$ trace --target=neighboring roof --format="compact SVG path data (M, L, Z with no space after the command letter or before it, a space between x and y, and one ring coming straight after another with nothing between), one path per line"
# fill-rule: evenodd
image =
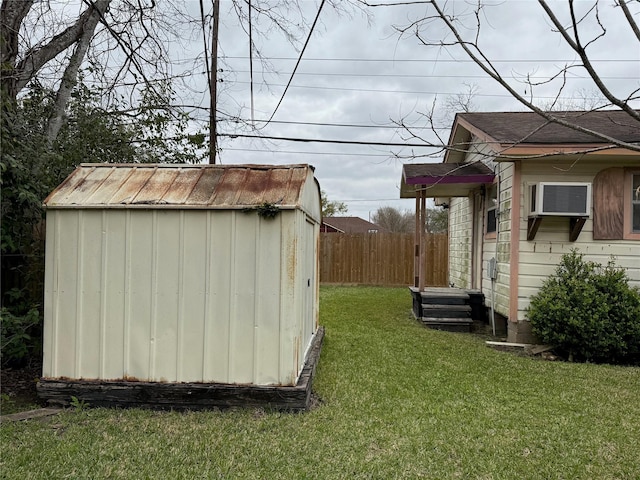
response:
M296 207L300 205L303 187L313 167L306 165L198 165L154 164L82 164L43 201L47 208L176 208L239 208L255 206L267 202L276 204L281 207Z
M549 121L535 112L471 112L473 113L457 113L449 140L449 146L461 145L460 149L450 149L445 156L445 162L460 162L464 154L464 145L471 141L472 133L483 142L495 145L504 154L526 154L527 150L549 148L570 152L572 147L584 149L586 145L600 146L610 144L597 137ZM598 132L623 142L640 144L640 122L634 119L626 112L619 110L609 110L605 111L587 111L553 112L554 115L584 128Z
M381 232L385 230L385 229L377 225L359 217L323 217L322 224L332 227L341 233L367 233L373 230Z
M467 196L469 192L483 184L491 184L495 176L490 168L480 162L471 163L440 163L404 164L401 182L401 198L415 198L417 189L426 184L427 197L436 197Z

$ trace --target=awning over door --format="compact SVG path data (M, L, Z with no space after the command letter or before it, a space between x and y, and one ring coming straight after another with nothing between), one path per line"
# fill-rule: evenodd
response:
M495 177L491 169L481 162L473 162L469 163L441 163L407 164L403 166L400 194L400 198L416 198L416 193L424 188L426 197L466 197L473 190L485 184L492 184Z

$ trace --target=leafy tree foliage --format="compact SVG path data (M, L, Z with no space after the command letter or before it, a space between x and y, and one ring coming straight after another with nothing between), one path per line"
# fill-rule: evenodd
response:
M386 229L387 231L395 233L410 233L415 231L415 214L410 211L402 211L393 207L387 206L378 208L372 217L372 222ZM440 207L435 208L427 208L426 231L432 233L442 233L447 231L448 227L448 212Z
M347 205L345 203L337 201L330 201L327 196L326 192L322 190L321 193L322 215L324 217L331 217L336 216L347 213L348 209Z
M574 250L569 254L564 255L554 275L547 279L538 293L532 297L527 313L534 333L545 343L557 347L559 353L572 360L613 363L640 363L640 291L630 287L624 269L616 267L612 259L606 266L584 260L583 255Z

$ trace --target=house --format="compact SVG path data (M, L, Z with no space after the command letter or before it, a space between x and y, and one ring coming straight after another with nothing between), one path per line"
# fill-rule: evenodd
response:
M321 232L332 233L381 233L386 231L385 229L359 217L348 216L350 217L323 217L321 228Z
M318 323L318 249L321 215L320 188L310 165L216 165L82 164L44 201L47 217L43 357L43 376L38 387L40 397L54 403L66 403L72 395L93 405L152 406L189 409L238 405L258 405L289 409L304 409L308 403L313 372L323 332Z
M506 322L508 341L528 342L533 340L526 312L530 297L538 292L544 280L553 273L562 255L576 249L589 260L605 264L614 256L617 265L625 268L631 284L640 287L640 151L613 145L590 134L550 122L534 112L502 112L498 113L462 113L456 115L443 162L439 164L408 164L404 166L401 190L401 198L415 197L418 210L424 197L434 197L449 206L449 278L451 286L482 291L495 320ZM640 146L640 123L623 111L557 112L560 118L626 143Z

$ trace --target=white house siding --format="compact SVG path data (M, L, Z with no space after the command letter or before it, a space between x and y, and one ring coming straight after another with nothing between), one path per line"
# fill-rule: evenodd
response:
M174 382L209 382L293 385L299 375L306 351L317 325L317 302L304 298L307 288L317 288L317 268L302 259L314 254L301 238L304 228L317 229L317 222L304 222L305 214L299 210L283 210L273 219L263 219L255 212L245 213L239 210L49 209L47 216L47 266L45 284L45 321L43 377L65 377L77 379L132 379Z
M449 282L459 288L473 288L472 267L473 258L472 254L473 246L473 231L474 215L485 215L474 211L474 194L472 191L469 197L451 198L450 203L449 226ZM470 163L479 161L494 169L494 165L491 159L491 151L487 145L480 142L474 136L469 152L465 154L464 163ZM487 266L483 260L483 272ZM484 216L479 224L484 225Z
M533 241L527 241L528 189L529 184L541 181L593 182L595 175L604 168L629 165L622 160L610 159L605 160L535 160L522 162L522 182L520 220L519 263L518 320L525 320L530 297L538 292L544 280L554 273L562 255L568 253L573 249L585 255L585 260L597 262L606 265L613 255L618 266L625 266L631 285L640 287L640 242L629 240L593 240L593 213L587 220L576 242L569 242L569 218L552 217L544 218Z
M471 207L472 203L469 198L463 197L459 198L452 198L450 203L449 214L449 282L458 288L471 288L471 272L472 266L471 262L472 254L472 230L473 220Z
M492 293L495 300L494 310L506 318L509 316L510 296L511 262L510 242L511 238L511 215L513 176L514 169L512 164L497 164L496 172L499 176L500 181L498 193L499 197L498 219L497 230L498 230L497 239L493 238L487 239L483 242L483 251L482 290L485 294L486 306L491 306L493 302ZM488 274L488 263L493 258L497 259L497 277L493 285ZM478 213L486 219L486 212Z

